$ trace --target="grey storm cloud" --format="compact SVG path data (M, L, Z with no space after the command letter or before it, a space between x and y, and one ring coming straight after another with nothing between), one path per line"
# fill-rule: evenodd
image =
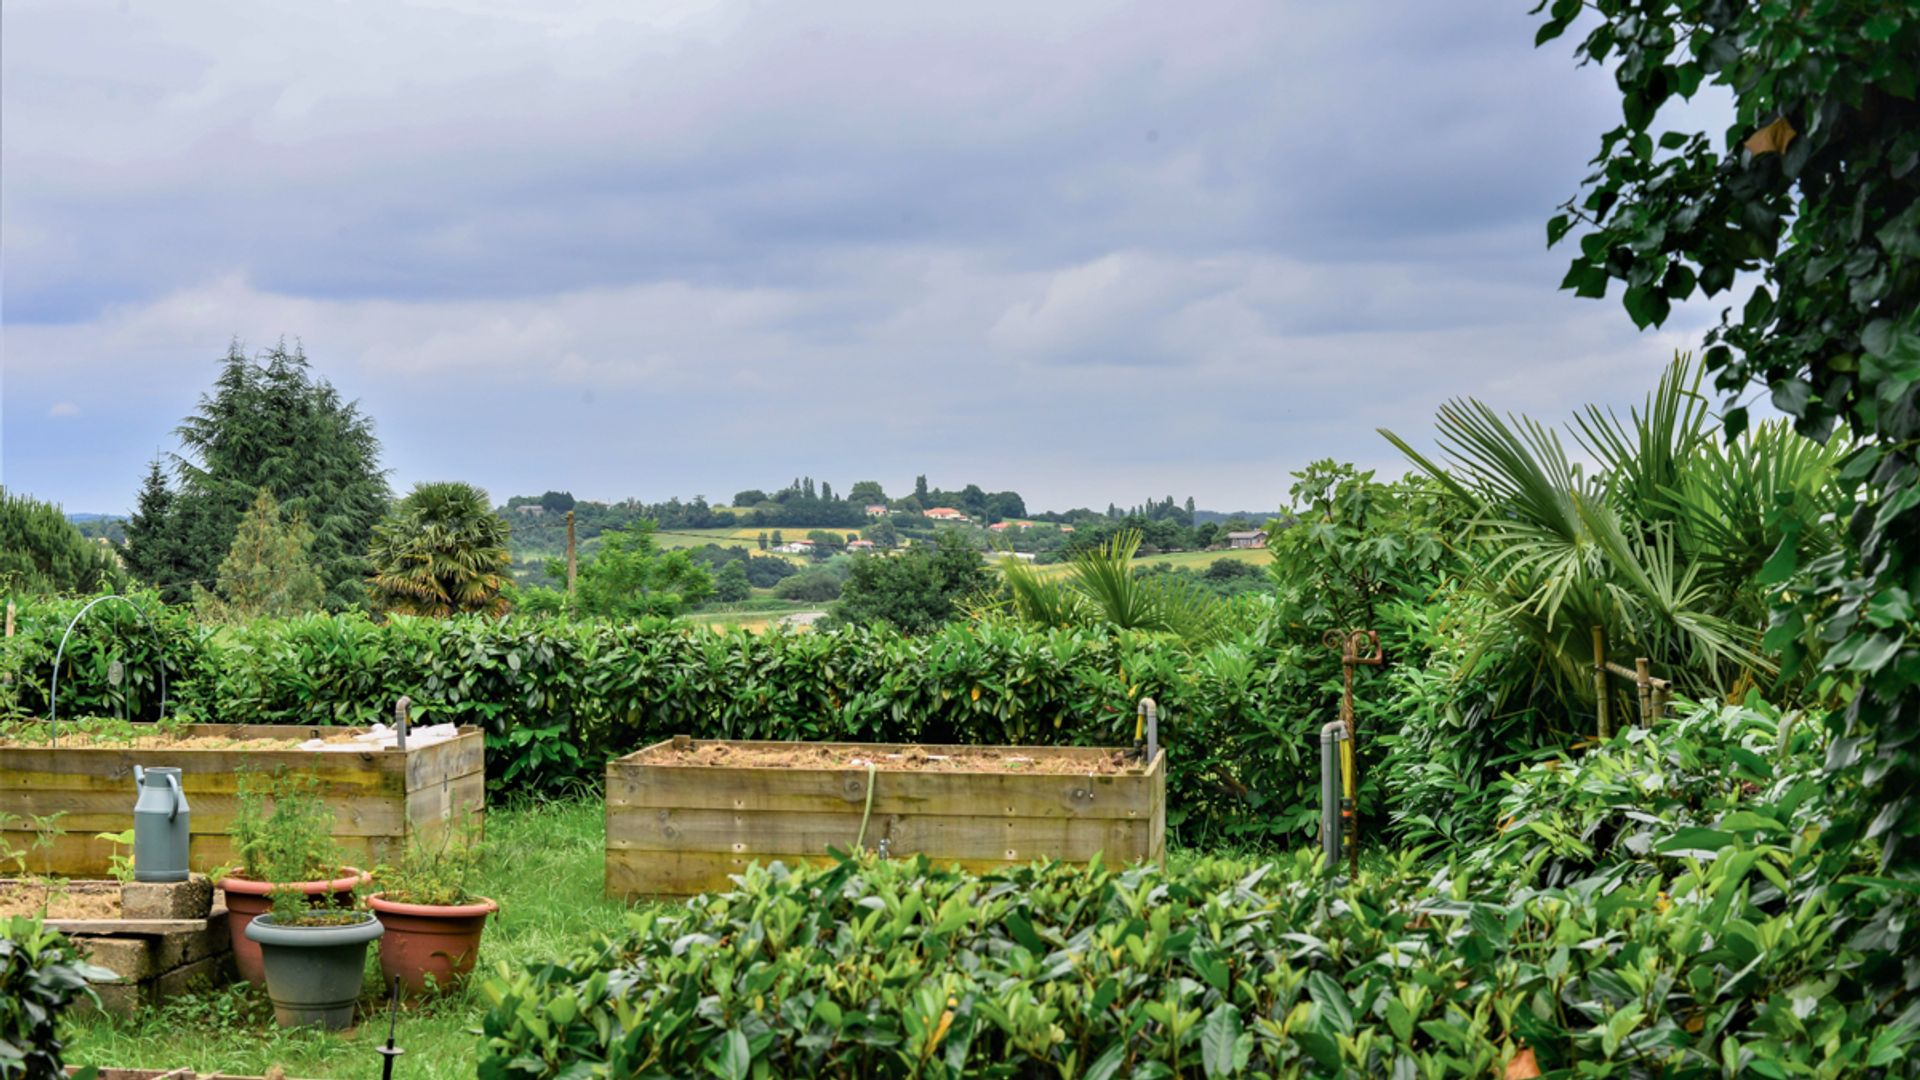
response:
M1695 341L1708 309L1685 306L1664 334L1636 335L1617 309L1556 294L1563 257L1544 251L1544 220L1572 189L1614 109L1605 72L1575 69L1563 51L1535 52L1524 5L1501 3L692 3L151 4L21 0L0 13L0 271L4 271L5 481L76 509L125 509L146 460L203 388L226 341L300 337L320 369L376 416L398 481L463 477L507 493L561 486L601 497L724 494L800 474L1013 487L1052 507L1193 492L1209 506L1274 506L1290 469L1327 454L1392 465L1375 425L1422 431L1436 403L1458 393L1558 416L1576 402L1637 400L1670 350Z

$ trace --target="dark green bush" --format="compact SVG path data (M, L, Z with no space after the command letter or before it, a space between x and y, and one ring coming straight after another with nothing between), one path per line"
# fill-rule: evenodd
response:
M1348 885L1326 886L1308 853L1263 866L1207 861L1183 870L1034 867L978 877L914 862L850 862L811 871L753 867L733 892L640 913L621 939L485 983L483 1080L562 1076L1105 1077L1421 1077L1498 1076L1519 1056L1562 1076L1851 1075L1900 1067L1916 1038L1852 977L1860 946L1841 937L1852 902L1820 890L1791 905L1765 893L1759 854L1738 842L1639 881L1480 891L1449 871L1412 873L1413 859L1374 864Z
M36 1080L63 1075L58 1026L62 1011L82 1000L96 1000L86 979L112 977L113 973L81 961L75 948L62 934L44 927L38 920L14 917L0 925L0 1079Z

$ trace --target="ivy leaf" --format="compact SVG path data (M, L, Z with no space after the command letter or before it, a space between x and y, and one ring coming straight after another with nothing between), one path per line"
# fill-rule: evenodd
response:
M1804 416L1812 394L1812 386L1803 379L1798 378L1782 379L1773 386L1771 397L1773 404L1783 412L1792 416Z
M1640 329L1661 325L1669 314L1670 304L1664 292L1646 285L1629 287L1622 299L1629 315Z

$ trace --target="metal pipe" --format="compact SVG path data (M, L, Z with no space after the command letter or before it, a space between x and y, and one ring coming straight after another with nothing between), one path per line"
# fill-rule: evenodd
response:
M1158 706L1152 697L1142 697L1138 704L1136 715L1135 747L1139 750L1144 744L1145 752L1144 764L1150 767L1157 754L1158 747L1157 732Z
M1320 734L1321 777L1321 839L1325 873L1332 874L1338 871L1346 841L1343 799L1344 791L1343 763L1340 744L1348 739L1346 723L1336 720L1323 725Z
M1604 742L1610 739L1612 735L1609 713L1608 686L1606 678L1608 663L1606 659L1606 637L1604 628L1596 624L1592 629L1592 644L1594 661L1593 674L1593 684L1596 700L1599 739Z

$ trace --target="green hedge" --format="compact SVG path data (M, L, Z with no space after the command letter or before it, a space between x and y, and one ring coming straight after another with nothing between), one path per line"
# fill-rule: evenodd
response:
M1051 866L976 877L915 861L846 863L810 872L755 867L733 892L640 913L621 939L484 983L482 1080L540 1077L825 1076L839 1077L1498 1076L1523 1053L1552 1076L1854 1076L1902 1064L1916 1035L1886 1016L1851 977L1855 948L1837 936L1848 903L1822 889L1793 905L1758 900L1753 860L1731 848L1723 857L1627 884L1476 890L1448 873L1412 872L1413 860L1366 869L1353 883L1325 888L1307 852L1265 866L1207 861L1177 872Z
M1317 732L1335 706L1324 649L1303 655L1278 628L1263 627L1242 640L1193 653L1154 635L1108 635L1076 629L1037 631L1001 622L960 623L918 638L880 629L747 635L659 622L617 625L549 619L371 619L354 614L265 621L213 631L196 627L175 609L158 612L175 711L230 723L361 724L387 718L397 696L411 696L417 721L475 723L490 732L490 769L519 790L593 776L606 758L678 733L707 737L1017 744L1123 744L1131 740L1136 699L1151 694L1162 707L1161 737L1170 761L1170 823L1189 839L1224 834L1255 839L1311 834L1317 815ZM104 678L110 657L124 651L134 689L125 706L137 718L157 716L154 646L133 617L101 607L76 634L62 678L62 714L117 714L122 704ZM29 603L0 665L10 714L43 717L54 643L78 602Z

